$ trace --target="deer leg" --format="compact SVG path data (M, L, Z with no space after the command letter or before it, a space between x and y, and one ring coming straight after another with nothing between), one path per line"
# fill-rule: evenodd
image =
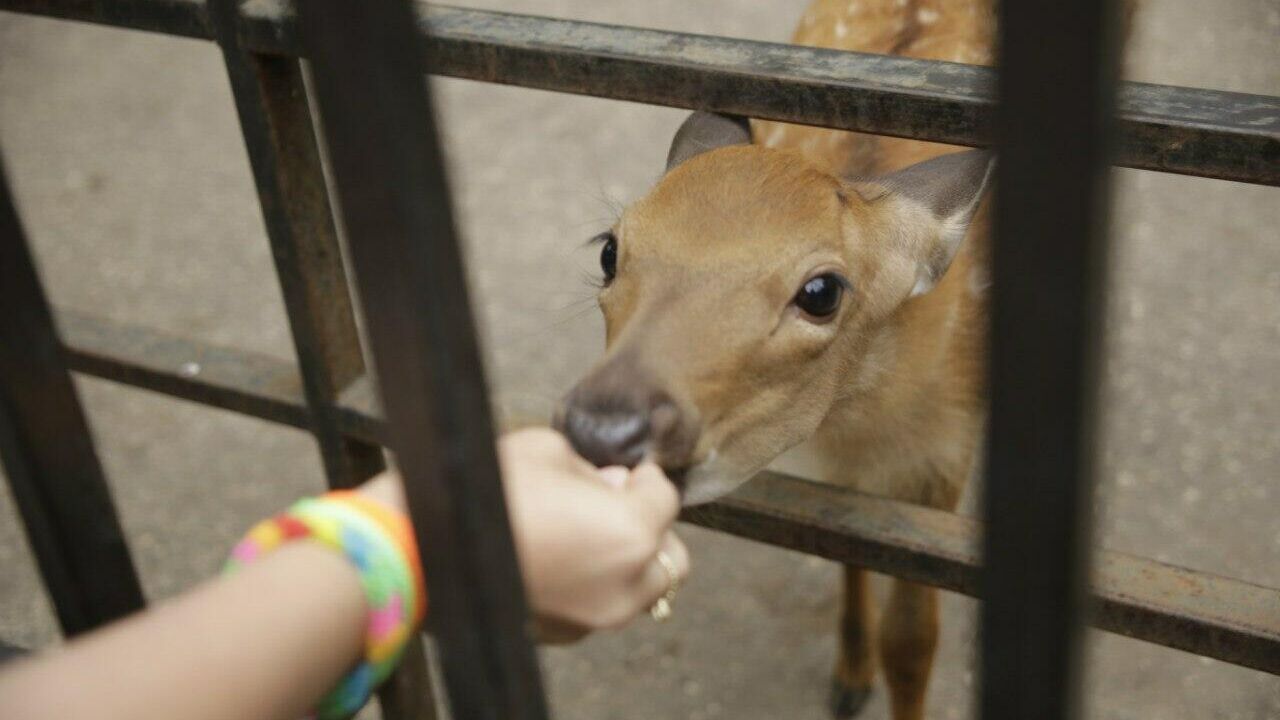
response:
M893 720L921 720L924 716L925 698L938 638L939 626L937 589L897 579L895 578L880 626L879 651L888 686Z
M833 717L843 720L854 717L860 712L870 695L875 668L872 631L874 610L868 572L860 567L847 565L843 569L843 609L838 632L839 656L832 681L830 707Z

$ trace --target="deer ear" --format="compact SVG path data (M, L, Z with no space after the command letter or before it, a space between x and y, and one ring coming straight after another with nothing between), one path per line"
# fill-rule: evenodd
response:
M725 146L751 143L751 131L748 119L743 117L698 111L691 114L682 124L675 134L667 157L666 170L670 171L674 167L699 154Z
M916 164L896 172L854 184L864 196L870 199L889 194L900 196L917 209L924 210L933 221L928 237L913 248L919 267L911 296L920 295L932 289L942 277L957 253L982 198L991 181L995 162L994 154L984 149L947 154Z

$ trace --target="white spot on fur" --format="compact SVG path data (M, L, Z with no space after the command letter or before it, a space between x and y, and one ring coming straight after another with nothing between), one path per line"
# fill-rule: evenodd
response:
M844 38L848 32L848 24L841 18L836 21L835 30L835 34L837 38Z
M938 282L954 258L962 241L967 233L972 207L952 214L941 222L940 242L945 256L941 263L931 267L929 263L921 263L917 273L917 279L909 297L915 297L930 291Z
M933 288L936 283L932 277L926 272L922 272L918 276L909 296L913 298L924 294Z
M968 289L970 294L974 296L978 296L984 293L990 286L991 282L987 272L983 268L975 267L970 270L968 280Z
M939 13L935 10L930 8L920 8L917 13L917 21L922 25L929 25L937 21L939 17Z

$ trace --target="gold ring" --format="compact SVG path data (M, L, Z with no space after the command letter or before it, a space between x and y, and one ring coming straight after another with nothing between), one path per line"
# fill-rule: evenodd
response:
M653 619L660 622L668 619L672 614L672 602L679 587L679 572L674 562L666 552L660 550L657 554L656 559L668 576L668 584L664 593L649 609L650 614Z

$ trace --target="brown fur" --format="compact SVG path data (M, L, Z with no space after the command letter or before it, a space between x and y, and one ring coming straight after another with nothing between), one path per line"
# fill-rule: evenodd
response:
M846 484L943 509L953 509L973 465L983 424L984 393L985 292L986 264L987 210L978 215L961 250L936 289L905 304L889 324L883 340L884 382L833 412L814 437L824 481ZM993 6L972 0L818 0L811 4L792 40L799 44L976 64L991 64L995 26ZM880 662L886 672L894 720L912 720L924 717L924 703L938 631L937 600L935 590L895 579L878 637ZM877 174L896 170L955 149L945 145L771 123L757 123L756 138L772 147L792 149L841 174ZM863 570L848 567L840 649L833 686L833 703L838 706L842 697L865 698L874 670L871 602ZM842 709L856 712L853 699Z
M688 469L688 498L698 503L722 494L797 445L822 480L948 510L954 508L975 461L984 422L988 210L984 201L974 216L959 250L936 283L919 294L920 267L938 256L946 225L905 194L875 183L875 178L959 148L929 143L756 121L753 145L727 146L694 155L673 167L649 194L627 209L616 228L618 277L599 294L609 336L606 357L569 397L627 392L636 408L659 404L680 416L678 439L656 439L647 452L669 468ZM847 567L833 710L853 715L864 700L878 664L885 672L894 720L921 719L938 631L936 590L895 579L878 629L864 571ZM814 0L792 39L798 44L979 64L991 62L995 27L993 0ZM821 323L801 316L792 301L804 281L826 271L839 272L852 284L838 313Z
M608 333L608 354L575 392L660 394L676 406L694 438L668 447L656 442L653 454L668 467L691 467L689 495L699 502L723 493L788 449L807 440L822 462L821 478L943 508L953 507L971 466L983 422L983 273L980 243L970 236L935 287L911 298L920 265L941 233L938 221L899 196L870 185L845 182L800 154L753 145L722 148L696 156L671 170L655 189L625 212L618 226L618 276L600 295ZM879 651L897 720L920 718L937 632L935 590L896 581L879 633ZM874 669L870 602L860 570L851 569L836 682L837 698L866 693ZM822 270L836 270L852 281L841 311L827 323L805 322L789 302L802 282ZM971 236L984 233L985 215L979 212ZM620 368L630 380L618 382Z
M967 463L973 428L981 412L980 367L973 355L980 344L979 299L970 286L971 253L963 250L934 290L909 301L925 239L937 234L933 221L896 197L865 200L859 191L793 153L743 145L700 155L671 171L651 193L626 210L619 225L619 276L600 296L608 330L609 353L597 375L624 357L656 376L686 414L700 416L701 434L694 455L681 464L696 465L715 450L732 468L715 472L739 481L797 443L816 436L859 451L839 461L867 468L859 476L897 479L905 474L928 475L929 487L908 492L909 499L954 498L958 489L951 470ZM798 322L786 307L799 286L819 269L838 270L853 282L844 311L827 326ZM937 467L945 469L944 478L931 477Z

